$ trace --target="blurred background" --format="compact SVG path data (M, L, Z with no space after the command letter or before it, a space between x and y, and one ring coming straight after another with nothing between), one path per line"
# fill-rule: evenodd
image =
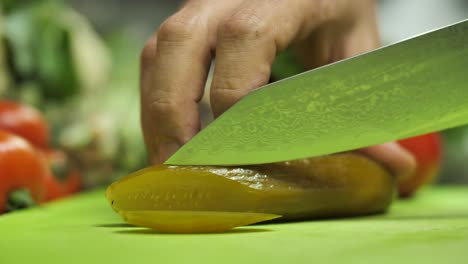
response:
M138 75L139 53L145 42L164 20L179 7L182 1L118 0L1 0L2 12L0 31L3 41L0 51L0 97L20 100L39 109L46 117L52 132L52 146L59 148L67 155L70 165L82 171L83 184L85 188L107 183L114 178L145 166L146 160L139 123ZM388 44L443 26L468 18L468 0L439 0L381 0L378 6L380 30L384 44ZM455 184L468 183L468 128L457 128L443 133L445 149L442 171L436 182L443 184Z

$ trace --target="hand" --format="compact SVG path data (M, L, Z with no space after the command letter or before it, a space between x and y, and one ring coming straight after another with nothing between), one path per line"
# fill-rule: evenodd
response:
M375 4L373 0L232 0L228 1L206 0L193 0L187 2L178 12L167 19L146 45L142 53L141 62L141 121L150 161L155 164L163 162L200 130L200 116L198 110L198 104L202 97L205 83L211 60L216 56L216 61L210 94L212 109L215 117L219 115L251 90L268 83L271 66L277 54L290 45L295 47L306 68L312 68L349 57L375 48L379 46L379 40L376 23ZM396 174L409 174L414 165L414 158L394 142L359 151L388 166Z

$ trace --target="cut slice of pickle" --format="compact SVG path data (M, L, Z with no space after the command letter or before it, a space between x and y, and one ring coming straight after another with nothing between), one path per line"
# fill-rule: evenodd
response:
M280 217L280 215L248 212L232 212L210 211L121 211L119 212L126 222L138 226L150 228L163 233L202 233L223 232L239 226L243 226L274 219Z

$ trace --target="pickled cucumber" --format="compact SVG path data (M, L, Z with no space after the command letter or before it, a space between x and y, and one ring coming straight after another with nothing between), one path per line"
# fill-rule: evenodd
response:
M120 214L132 224L149 227L165 232L207 232L213 229L219 231L234 227L272 219L276 215L281 215L283 220L299 220L322 217L362 215L383 212L391 203L395 187L395 180L386 169L366 157L351 153L340 154L273 164L239 167L177 166L158 165L138 171L112 184L106 191L106 196L113 209ZM255 217L246 217L252 213L260 214ZM232 213L232 218L228 221L226 215ZM247 213L244 218L238 213Z
M251 224L281 217L279 215L258 213L242 212L229 212L207 211L121 211L121 215L125 221L131 224L150 228L168 233L180 233L221 232L238 226Z

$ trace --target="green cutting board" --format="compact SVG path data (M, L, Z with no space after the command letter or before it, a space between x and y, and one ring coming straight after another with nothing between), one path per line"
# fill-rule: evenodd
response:
M221 263L331 263L467 263L468 255L468 188L439 188L423 191L416 199L396 202L388 214L368 217L251 226L235 229L229 232L216 234L180 235L160 234L149 230L126 225L110 208L105 200L103 191L97 191L51 204L44 207L11 214L0 217L0 264L19 263Z

